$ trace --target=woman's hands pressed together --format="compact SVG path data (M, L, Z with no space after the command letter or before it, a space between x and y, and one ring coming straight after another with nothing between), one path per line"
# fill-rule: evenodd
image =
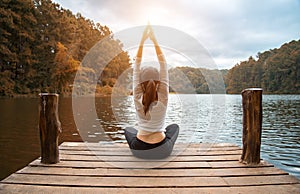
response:
M156 45L157 45L157 41L152 28L149 23L144 30L141 40L140 45L143 45L145 41L146 41L149 37L151 41Z
M153 43L154 44L157 56L162 55L162 52L158 44L157 40L155 36L152 28L150 24L148 24L144 30L140 43L136 58L142 58L143 48L145 42L149 37L150 39Z
M144 30L141 40L140 45L142 44L142 46L147 39L148 39L149 35L149 26L147 26Z

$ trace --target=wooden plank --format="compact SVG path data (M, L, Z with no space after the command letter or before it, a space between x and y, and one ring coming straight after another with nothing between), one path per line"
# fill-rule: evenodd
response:
M64 150L71 151L69 150L80 151L98 151L115 152L130 152L130 150L129 148L117 147L60 147L60 150ZM202 153L214 151L220 151L218 152L227 151L235 151L240 150L241 152L241 149L239 148L229 147L231 148L222 148L224 149L218 148L205 149L195 148L188 148L184 149L174 148L173 153L181 153L189 151Z
M270 175L268 176L257 176L239 177L224 177L224 180L230 185L236 186L255 185L265 185L286 184L295 184L295 183L299 184L300 182L299 180L292 176L288 175Z
M86 186L109 187L188 187L195 186L199 187L208 186L225 186L228 184L220 177L125 177L97 177L85 176L85 177L73 175L66 176L56 175L49 175L47 176L31 174L13 174L2 181L4 183L12 183L33 184L37 185L74 186Z
M175 162L177 161L169 162L168 161L162 162L133 162L135 161L127 162L115 162L93 161L62 161L57 164L50 165L40 164L40 160L36 160L29 164L29 166L37 166L54 167L58 167L81 168L152 168L168 168L166 169L175 168L181 168L185 169L190 168L254 168L269 167L273 167L274 165L264 162L257 166L248 166L244 164L237 161L231 161L209 162L204 161L184 162Z
M238 167L239 169L239 167L252 168L269 167L273 167L274 165L269 163L265 161L260 161L262 162L258 165L253 166L247 165L244 164L238 161L222 161L220 162L208 162L211 167L214 168L234 168Z
M300 184L289 184L285 185L281 184L279 185L265 185L255 186L251 186L241 187L243 186L235 187L231 187L231 192L234 193L259 193L279 194L299 194L300 188Z
M236 146L228 144L203 144L191 144L178 156L172 156L172 162L169 159L153 161L138 159L132 156L126 144L112 145L105 145L101 147L97 144L89 144L100 156L95 156L83 142L79 143L64 143L60 148L60 154L61 162L57 164L44 164L40 163L40 158L34 161L28 166L3 180L0 184L0 193L94 193L194 193L299 193L300 188L300 184L299 180L276 168L272 164L262 161L260 165L256 166L248 166L238 161L242 150ZM182 145L178 145L174 151L180 151Z
M107 156L103 155L105 156L78 155L61 155L60 158L63 161L69 160L88 161L100 161L98 160L105 161L128 161L143 162L147 162L151 160L146 160L138 158L135 157L131 155L129 156L113 156L115 155ZM217 155L215 156L185 156L171 157L173 156L164 159L158 160L153 160L156 161L228 161L228 160L232 161L234 160L238 161L240 157L240 155Z
M131 151L128 149L121 151L117 150L113 150L113 151L105 149L105 150L98 151L100 150L95 151L85 150L60 150L60 155L66 155L64 154L71 155L103 155L110 156L110 155L125 156L132 155ZM192 155L203 156L210 155L214 156L219 155L241 155L242 151L241 150L217 151L205 151L191 150L187 150L183 152L176 156L183 156ZM170 155L172 156L177 155L176 150Z
M139 168L168 168L166 169L173 168L181 168L185 169L190 168L211 168L211 166L207 163L209 162L114 162L92 161L61 161L60 163L49 165L44 164L40 163L40 160L36 160L31 163L30 162L30 166L36 166L55 167L59 167L80 168L134 168L132 169Z
M220 194L218 193L228 194L233 193L229 187L205 188L207 187L201 188L202 187L194 188L122 188L118 188L84 187L75 187L53 186L27 185L8 184L0 184L0 190L7 194L24 193L74 193L79 194L83 193L84 194L106 193L137 194L145 193L150 194L158 194L162 193L167 194L171 194L178 193L183 194L188 193L186 194L195 193L203 193Z
M122 145L124 144L118 145L113 145L109 146L105 145L91 146L89 142L87 145L77 146L60 146L60 149L63 150L97 150L101 151L105 150L118 151L122 151L129 150L129 149L128 145ZM226 147L188 147L190 146L185 147L179 146L175 146L174 149L175 152L178 151L180 152L188 150L207 151L225 151L236 150L240 150L242 149L236 146Z
M116 146L120 147L125 146L123 147L128 147L128 145L126 142L122 143L106 142L101 143L83 142L63 142L60 146L60 147L67 146L74 147L85 146L89 145L91 147L95 147L104 146L102 147ZM199 148L214 147L238 147L237 145L229 143L192 143L188 143L188 145L185 143L177 143L176 142L175 147L195 147Z
M198 187L215 186L213 187L222 186L252 186L267 185L290 184L299 184L299 180L298 180L291 176L286 175L262 176L238 177L227 177L223 178L219 177L125 177L99 177L85 176L85 177L73 175L66 176L56 175L49 175L47 176L31 174L13 174L1 182L6 183L18 183L25 184L65 186L86 186L109 187L137 187L135 188L144 187Z
M167 177L171 177L173 176L178 177L183 176L190 177L194 176L203 177L209 177L213 176L217 177L242 176L265 175L287 175L288 173L273 167L261 168L237 168L233 169L229 168L221 169L188 169L190 170L182 169L100 169L102 168L94 169L88 169L68 168L50 167L52 168L38 167L26 167L16 172L22 174L29 174L52 175L64 175L93 176L120 176L124 177L129 176L135 176L139 177L144 176L158 177L156 176Z
M290 185L272 185L244 187L206 187L184 188L118 188L84 187L74 187L52 186L29 185L9 184L2 184L0 187L0 192L8 194L23 193L74 193L79 194L83 193L85 194L104 193L141 194L139 193L156 194L161 193L168 194L181 193L179 194L202 193L207 193L216 194L223 193L221 194L242 193L261 193L284 194L298 194L300 189L300 184Z
M62 147L76 147L74 148L81 147L89 147L94 148L92 147L99 148L113 148L117 147L122 148L128 148L128 144L126 143L107 143L103 144L101 143L81 142L64 142L59 146ZM176 143L174 147L175 148L189 148L206 149L217 148L224 149L229 148L227 149L233 148L237 148L242 149L238 146L233 144L213 143L202 143L198 144L194 143Z

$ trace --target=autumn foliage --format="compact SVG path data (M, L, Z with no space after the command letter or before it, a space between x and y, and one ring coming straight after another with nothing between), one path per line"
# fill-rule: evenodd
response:
M41 92L54 92L65 95L69 95L72 90L72 84L76 73L82 60L87 53L94 45L105 37L108 37L115 47L111 49L121 49L122 45L119 40L114 40L108 27L92 21L83 17L80 13L74 14L69 10L64 9L58 4L54 3L50 0L2 0L0 3L0 96L36 95ZM119 73L130 67L129 57L126 52L121 51L122 57L117 56L105 69L105 76L98 75L100 86L112 86L115 78ZM84 72L87 74L94 70L83 67ZM118 71L109 75L107 74L112 71Z

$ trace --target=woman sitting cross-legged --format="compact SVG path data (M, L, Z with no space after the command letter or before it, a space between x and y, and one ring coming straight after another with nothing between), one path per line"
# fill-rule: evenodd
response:
M168 102L169 86L169 81L167 64L163 54L154 35L152 28L148 25L144 31L138 50L133 71L133 89L134 101L137 117L137 124L135 128L129 127L125 129L125 137L134 156L146 159L160 159L168 157L171 153L179 132L179 126L176 124L171 124L165 128L165 119ZM159 61L160 67L159 71L155 68L151 66L141 67L142 56L144 43L147 38L150 38L155 47L157 57Z

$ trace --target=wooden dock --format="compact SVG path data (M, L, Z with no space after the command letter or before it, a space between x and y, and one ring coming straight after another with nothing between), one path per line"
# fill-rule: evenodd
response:
M156 193L265 193L300 193L300 180L266 162L262 161L260 165L256 166L248 166L239 162L242 152L241 148L231 144L191 144L187 146L186 144L176 144L174 151L174 155L166 159L153 161L138 159L132 156L127 144L118 143L114 144L103 144L76 142L65 142L59 147L60 155L60 162L56 164L42 164L39 159L33 161L26 167L16 172L0 182L0 193Z

